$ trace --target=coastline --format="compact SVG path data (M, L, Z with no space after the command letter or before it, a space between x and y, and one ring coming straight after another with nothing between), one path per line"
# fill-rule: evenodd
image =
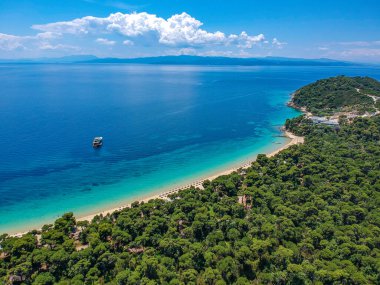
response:
M256 160L256 156L250 160L240 165L217 173L202 179L194 181L185 185L170 189L166 188L162 188L162 192L156 193L140 199L136 199L135 201L142 202L147 202L153 199L167 199L168 196L181 190L187 189L193 186L195 187L202 188L202 183L206 180L213 180L220 176L225 175L231 174L239 169L245 169L249 167L252 162ZM304 143L304 137L300 137L293 134L287 131L283 131L284 136L288 138L290 141L271 152L266 154L269 158L288 148L293 145L300 144ZM93 213L86 215L79 216L75 219L78 221L90 221L96 216L102 215L105 216L114 212L122 210L131 206L131 201L121 206L116 207L112 207L108 209L101 211L97 211ZM25 234L29 232L28 231L14 233L8 235L15 237L20 237Z

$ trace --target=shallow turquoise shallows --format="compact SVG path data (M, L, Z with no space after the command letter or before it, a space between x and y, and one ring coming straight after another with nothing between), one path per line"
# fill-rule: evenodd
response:
M301 67L212 67L190 66L96 65L15 65L0 65L0 232L13 232L30 229L51 222L63 213L71 211L80 216L123 204L175 186L182 185L232 167L261 153L270 152L286 142L279 129L286 119L296 116L298 112L286 106L290 94L298 88L317 79L340 74L353 75L367 75L380 79L380 70L364 67L339 68ZM104 146L99 149L92 149L92 139L96 136L104 136Z

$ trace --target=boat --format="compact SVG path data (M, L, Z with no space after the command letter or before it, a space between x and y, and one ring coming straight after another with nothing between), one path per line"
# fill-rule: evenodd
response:
M94 148L98 148L102 146L103 144L103 137L96 137L93 139L93 143L92 144Z

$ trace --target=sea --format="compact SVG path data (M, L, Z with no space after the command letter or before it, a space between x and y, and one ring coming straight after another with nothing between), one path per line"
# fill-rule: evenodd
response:
M268 153L284 145L289 140L283 136L280 129L286 119L298 116L299 112L285 105L295 90L318 79L337 75L360 76L370 76L380 80L379 68L365 66L337 67L296 67L182 66L109 64L0 64L0 233L13 233L32 229L50 223L66 212L72 212L78 217L122 205L167 190L187 184L239 165L261 153ZM104 140L103 148L95 149L91 146L94 136L102 136Z

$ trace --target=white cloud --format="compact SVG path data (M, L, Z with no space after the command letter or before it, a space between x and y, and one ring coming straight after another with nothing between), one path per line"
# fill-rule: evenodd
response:
M368 62L380 62L380 51L379 44L380 46L380 41L363 41L357 40L359 41L334 42L323 45L317 49L324 52L323 56L333 58L347 60L359 61Z
M330 48L324 52L323 56L326 57L344 60L363 62L378 63L380 62L380 48L372 47L374 48L360 47L345 49L336 50L338 49Z
M38 33L37 35L33 37L29 36L28 38L32 38L39 39L49 40L59 38L61 37L61 34L60 33L48 32L41 32L43 33Z
M44 50L46 46L50 45L50 40L56 39L60 37L60 34L55 33L51 32L42 32L44 33L39 33L34 36L18 36L6 34L0 34L0 49L10 51L17 49L28 49L31 45L35 45Z
M280 49L282 49L284 45L288 44L285 42L280 42L277 38L273 38L272 43L272 45Z
M186 55L195 56L216 57L230 57L243 58L247 58L256 56L260 56L259 55L250 53L244 50L233 51L229 50L213 50L215 49L207 50L202 50L191 48L182 48L178 50L169 50L167 54L168 55Z
M166 20L155 15L144 12L142 13L134 13L126 14L118 12L110 15L104 18L89 16L68 21L51 23L43 25L32 25L33 28L41 31L61 34L82 35L98 35L115 33L130 38L155 36L160 44L171 46L186 46L225 45L225 46L234 44L241 48L251 48L255 45L265 40L264 34L260 34L255 36L248 35L245 31L238 35L233 34L227 35L219 31L213 32L209 32L201 28L203 23L196 19L185 13L174 15Z
M202 22L186 13L176 14L166 19L145 12L139 13L124 13L118 12L103 18L99 17L88 16L67 21L55 22L45 24L33 25L32 28L39 31L33 35L23 36L0 34L0 46L1 56L13 57L20 56L43 56L54 54L66 55L73 51L79 50L83 53L89 53L99 56L114 56L123 57L127 46L129 51L128 56L133 57L142 55L147 56L168 54L168 52L175 54L220 55L241 57L251 55L259 50L266 51L275 48L280 48L285 44L276 39L266 39L263 34L252 35L244 31L236 34L231 34L220 31L209 31L205 29Z
M252 57L252 54L249 53L242 50L238 51L239 52L228 51L212 50L208 50L210 51L201 52L196 55L202 56L219 57L232 57L245 58Z
M347 41L345 42L339 42L338 44L343 46L360 47L368 47L373 46L380 45L380 41Z
M233 34L228 37L228 38L231 43L235 43L236 42L238 47L240 48L249 49L253 47L255 45L261 42L263 42L265 41L265 37L263 34L255 35L257 36L252 36L248 35L244 30L240 35L235 35Z
M112 46L116 44L116 41L109 40L105 38L98 38L97 37L96 42L103 45Z
M123 45L129 46L133 46L134 44L134 42L130 40L124 40L123 43Z
M20 48L24 48L23 43L22 45L23 40L22 37L12 35L4 34L0 33L0 49L4 50L9 51Z
M79 47L68 45L60 44L56 44L56 45L45 42L43 42L39 45L39 49L44 50L70 50L79 51L80 49Z
M341 42L338 44L345 46L357 46L361 47L370 46L371 44L371 42L363 41L353 41L349 42Z
M173 16L166 21L160 21L157 31L159 35L159 42L164 44L171 45L188 45L192 46L208 44L222 44L226 42L226 37L223 32L218 31L214 33L208 32L200 28L204 24L187 14L183 12L182 14Z
M380 49L370 48L358 48L356 49L352 49L343 51L339 54L344 57L375 57L380 56Z
M177 51L172 51L169 53L180 55L197 55L197 50L193 48L181 48L181 49L176 52Z

